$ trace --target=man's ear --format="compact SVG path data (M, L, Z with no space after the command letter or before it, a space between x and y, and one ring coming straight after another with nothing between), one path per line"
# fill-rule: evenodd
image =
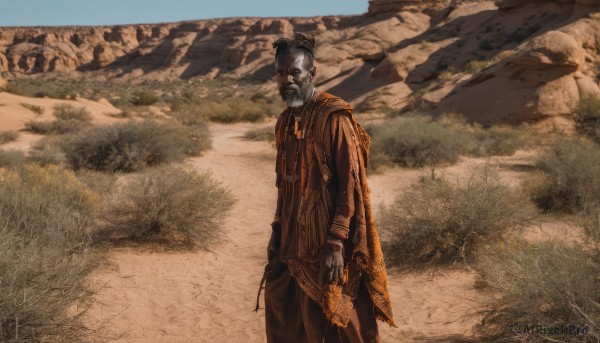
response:
M314 79L314 78L316 74L316 68L314 65L313 68L310 70L311 80Z

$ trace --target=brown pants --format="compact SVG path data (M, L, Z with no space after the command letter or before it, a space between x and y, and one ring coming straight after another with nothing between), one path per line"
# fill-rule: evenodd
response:
M267 343L380 343L377 324L373 312L373 305L365 287L361 284L347 328L342 328L329 322L326 318L321 307L302 291L284 263L280 263L275 266L268 276L265 288L265 315Z

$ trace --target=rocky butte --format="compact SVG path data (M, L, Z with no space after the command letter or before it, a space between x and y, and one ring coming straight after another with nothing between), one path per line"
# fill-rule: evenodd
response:
M496 1L450 0L415 1L401 0L371 0L367 14L355 16L330 16L303 18L231 18L173 23L86 27L0 27L0 71L7 80L28 74L53 73L83 73L90 76L120 80L163 80L201 76L214 78L222 75L261 82L270 80L273 72L272 41L281 36L290 36L295 30L315 34L318 44L316 55L319 88L344 96L359 110L388 109L424 109L439 113L450 111L460 112L470 119L484 124L525 122L548 128L569 124L572 107L583 93L599 94L598 80L600 71L600 0L502 0Z

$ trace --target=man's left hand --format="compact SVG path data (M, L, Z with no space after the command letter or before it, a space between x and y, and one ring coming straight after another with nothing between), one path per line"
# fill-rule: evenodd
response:
M341 245L326 243L319 253L319 262L320 266L319 277L319 283L322 288L327 284L334 283L343 283L344 273L344 264L343 249Z

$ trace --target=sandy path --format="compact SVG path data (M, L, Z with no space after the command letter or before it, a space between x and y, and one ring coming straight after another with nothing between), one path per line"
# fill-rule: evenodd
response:
M166 253L149 252L126 248L114 249L110 255L112 266L97 272L96 279L108 285L98 297L98 302L91 313L98 321L107 324L116 332L126 334L117 342L264 342L264 311L253 312L257 290L265 260L265 250L276 199L274 183L274 150L267 143L246 141L240 138L247 129L256 128L257 124L241 124L229 125L211 124L214 148L203 156L189 160L190 165L201 170L208 169L234 193L238 201L225 226L227 241L209 251ZM475 274L464 270L427 270L419 273L402 273L390 272L390 288L398 329L381 324L383 342L395 342L450 341L456 337L470 336L476 319L465 318L465 314L477 308L479 294L473 289ZM369 176L375 210L381 202L388 203L405 187L416 181L425 171L393 169L383 174ZM466 160L448 169L449 174L464 174L473 164L486 161ZM516 164L525 156L517 155L513 159Z

